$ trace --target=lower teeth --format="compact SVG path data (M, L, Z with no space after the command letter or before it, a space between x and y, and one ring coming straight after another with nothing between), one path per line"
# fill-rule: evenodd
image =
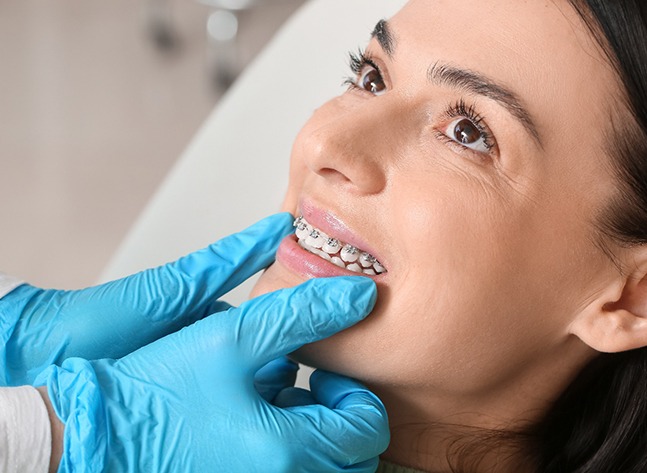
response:
M294 225L299 245L306 250L340 267L357 273L375 276L386 272L386 270L375 257L348 244L344 244L338 240L330 237L324 233L308 224L302 216L295 220Z

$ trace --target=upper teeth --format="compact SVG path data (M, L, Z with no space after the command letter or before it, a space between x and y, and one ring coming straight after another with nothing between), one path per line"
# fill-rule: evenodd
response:
M298 242L303 248L342 268L359 273L370 275L376 275L386 272L386 270L375 257L368 253L360 250L352 245L343 243L334 238L330 237L320 230L312 226L301 216L294 221L294 225Z
M333 238L328 238L326 242L324 244L322 248L323 251L332 255L332 254L336 254L340 249L341 245L340 245L339 241Z

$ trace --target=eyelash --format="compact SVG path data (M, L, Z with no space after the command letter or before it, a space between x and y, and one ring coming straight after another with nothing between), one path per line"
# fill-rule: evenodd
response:
M478 131L483 141L483 144L489 153L495 146L495 141L491 132L485 123L485 117L478 113L474 104L468 106L463 98L446 108L442 115L445 120L448 121L459 118L465 118L471 121ZM380 77L384 77L380 68L368 53L361 49L356 52L349 51L349 66L353 75L344 79L343 84L352 90L367 91L358 85L358 79L367 66L376 70ZM441 131L436 130L438 137L452 145L458 145L462 148L475 153L482 155L483 153L472 149L454 140Z
M462 117L467 119L472 122L480 134L484 145L488 152L494 148L495 144L492 134L485 123L485 118L477 112L474 104L468 106L464 99L461 98L460 100L449 107L443 112L443 116L447 121ZM454 144L460 144L448 137L445 133L438 131L437 133L442 136L442 138L450 141Z
M351 89L362 90L357 83L358 78L363 71L365 67L369 66L375 69L382 78L383 76L381 69L374 61L371 56L361 49L356 52L349 51L349 66L353 75L345 78L342 84L349 87Z

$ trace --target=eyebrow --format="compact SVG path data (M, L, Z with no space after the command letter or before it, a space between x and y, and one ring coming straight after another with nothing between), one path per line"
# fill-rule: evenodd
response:
M394 38L388 24L387 20L381 19L376 25L371 35L371 37L376 39L382 48L391 59L395 48L395 43Z
M447 86L464 91L468 93L485 97L496 102L508 111L513 117L517 119L540 147L543 147L541 139L534 121L531 115L526 109L516 94L504 86L482 74L471 70L461 68L448 64L437 62L428 68L427 77L431 83ZM376 39L380 46L391 59L395 49L395 39L387 21L382 18L376 25L371 36Z
M502 106L522 124L541 148L542 144L541 139L536 126L529 112L524 108L519 99L513 92L483 75L473 71L459 68L446 64L436 63L429 68L427 75L430 82L451 87L462 90L475 95L483 96L496 102Z

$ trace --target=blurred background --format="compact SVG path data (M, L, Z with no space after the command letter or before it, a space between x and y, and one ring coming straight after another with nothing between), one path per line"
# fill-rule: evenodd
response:
M73 288L92 285L151 195L236 75L253 59L281 25L305 0L56 0L4 0L0 2L0 148L3 166L0 175L0 270L44 287Z

